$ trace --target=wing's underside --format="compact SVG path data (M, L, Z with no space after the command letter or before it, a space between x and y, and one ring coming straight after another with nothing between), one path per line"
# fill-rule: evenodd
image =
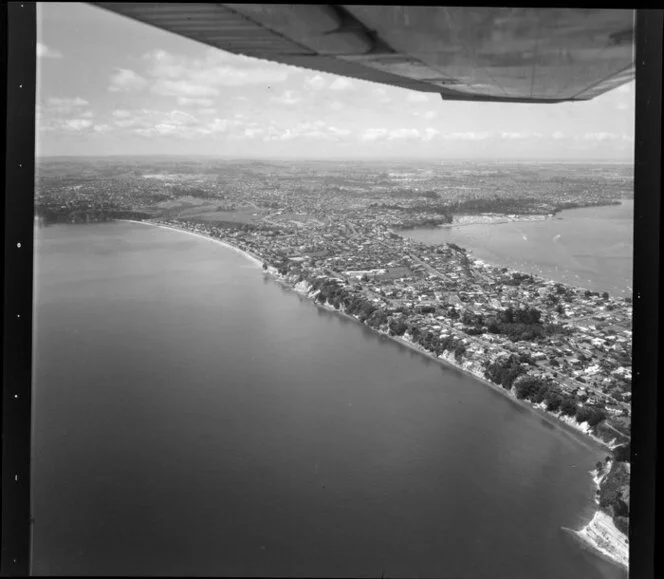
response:
M120 3L94 2L97 6L226 51L319 71L426 92L437 92L446 100L549 103L590 99L634 79L634 11L621 9L470 8L466 7L316 5L213 4L205 3Z

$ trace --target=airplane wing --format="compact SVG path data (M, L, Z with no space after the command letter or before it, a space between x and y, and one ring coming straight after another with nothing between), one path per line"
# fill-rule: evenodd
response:
M437 92L446 100L540 103L588 100L632 80L635 74L634 47L635 11L626 9L526 8L497 8L418 6L289 5L188 3L137 3L95 2L91 4L229 52L324 72L425 92Z

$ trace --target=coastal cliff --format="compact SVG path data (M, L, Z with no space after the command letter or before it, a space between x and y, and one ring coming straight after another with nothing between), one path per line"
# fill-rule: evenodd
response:
M612 460L607 460L604 464L598 463L597 467L591 473L597 489L596 494L596 502L600 508L595 513L592 519L581 529L577 531L567 530L574 534L580 541L594 549L606 558L629 569L629 542L627 534L627 517L629 506L629 463ZM617 523L623 528L618 529Z
M378 333L433 359L468 373L498 391L539 412L544 416L572 428L611 450L620 446L619 440L599 437L598 421L584 420L578 422L574 405L569 409L573 399L563 399L555 392L552 399L558 398L556 405L547 400L526 398L521 385L538 386L537 379L528 381L527 371L520 371L527 363L512 356L507 357L507 365L497 365L476 349L473 356L467 352L468 339L441 320L437 328L443 327L440 341L429 340L431 333L419 331L417 319L426 313L423 309L412 316L416 323L407 323L410 318L398 310L381 308L369 294L357 290L357 286L330 273L313 273L300 269L294 271L284 265L276 267L268 262L263 262L262 267L267 274L322 307L358 321ZM615 496L615 481L624 479L624 467L606 467L601 471L604 475L600 492L605 489L604 505L600 497L600 510L581 531L572 531L579 539L613 561L627 567L628 544L626 535L619 530L616 523L626 528L628 514ZM243 253L257 264L261 264L262 256L247 250L250 245L239 247L233 243L213 237L201 228L188 229L154 221L153 225L175 229L212 240ZM512 377L507 382L501 378L506 373ZM624 484L620 498L624 498ZM629 494L627 485L627 503Z
M619 491L625 494L629 504L629 485L617 473L629 472L629 463L618 463L614 460L608 460L604 465L598 464L596 469L591 472L597 488L596 502L604 507L597 510L592 520L581 529L577 531L566 529L572 533L585 545L594 550L603 557L626 568L629 568L629 542L626 532L626 516L619 517L611 503L613 496L607 489L616 484L616 478L623 484ZM516 400L518 396L514 386L508 389L502 388L486 379L484 366L476 360L459 359L452 351L446 351L439 355L427 350L415 342L407 331L401 336L390 335L389 324L380 327L371 327L376 333L386 336L396 342L409 347L429 357L447 364L472 375L479 380ZM335 306L327 300L320 301L321 290L315 289L314 284L293 275L282 275L276 268L268 267L267 273L327 310L334 311L366 325L366 319L362 320L358 315L348 312L342 303ZM529 403L530 407L553 419L572 428L611 450L620 446L615 439L608 442L594 435L587 422L580 423L572 416L567 415L560 411L550 412L544 403L533 404ZM619 529L614 521L622 521L624 532ZM519 400L525 404L529 401Z
M475 359L470 359L459 356L453 351L447 350L438 355L420 345L407 331L401 336L395 335L389 331L389 324L385 323L378 326L370 325L368 317L364 318L348 310L343 303L333 305L327 298L320 300L321 290L316 288L314 284L295 275L280 273L275 267L267 267L266 272L279 281L311 300L318 305L328 310L340 313L368 327L377 333L409 347L428 357L470 374L476 378L514 399L518 399L515 387L505 389L487 379L486 372L486 365ZM568 426L590 438L595 442L611 450L620 444L614 439L607 441L593 434L592 430L587 422L578 422L574 416L567 415L560 411L549 411L545 403L532 403L528 400L520 399L523 403L551 418Z

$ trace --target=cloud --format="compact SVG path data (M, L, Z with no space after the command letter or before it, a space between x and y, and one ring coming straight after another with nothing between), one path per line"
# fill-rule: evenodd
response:
M424 132L423 140L427 141L431 141L432 140L440 135L440 131L436 129L432 128L426 128Z
M133 119L123 119L114 121L114 123L117 127L124 128L129 128L135 126L141 122L137 119L131 118Z
M278 141L310 140L327 141L338 141L343 139L351 134L350 130L328 125L322 120L311 122L301 122L295 125L286 127L280 126L273 122L266 126L255 123L250 123L250 126L243 125L241 132L233 135L234 138L255 139L260 139L265 142Z
M490 136L490 132L454 132L442 135L442 138L450 140L482 140L486 139Z
M255 137L262 135L265 131L261 128L255 127L245 128L243 135L244 136L248 138L252 139Z
M88 119L76 119L71 119L64 121L63 126L65 129L77 132L90 127L94 123Z
M333 100L328 103L328 107L332 110L337 111L341 110L345 108L345 106L343 102L337 100Z
M368 141L370 142L386 138L389 133L387 129L381 128L371 128L367 129L359 136L362 141Z
M237 126L241 124L238 120L226 119L215 118L209 127L212 132L219 133L228 131L229 129Z
M181 98L186 98L190 99L211 96L216 96L220 93L216 88L207 84L184 79L180 80L169 80L159 79L152 87L151 92L164 96L173 96Z
M438 115L439 114L435 111L431 110L430 111L426 111L422 112L418 111L413 111L411 114L416 117L425 119L426 120L431 120L437 117Z
M372 94L376 99L378 103L385 104L391 102L392 99L387 95L387 91L382 87L372 88Z
M303 99L295 92L291 90L286 90L281 96L277 97L272 97L271 100L280 104L289 105L293 105L302 102Z
M327 129L332 135L340 137L345 137L350 135L351 131L347 129L340 129L336 127L332 126L328 126Z
M94 116L91 110L85 110L89 105L88 101L80 97L49 97L44 105L36 104L36 121L39 131L60 130L78 130L78 127L85 128L78 122L69 125L69 121L79 121L84 119L88 119Z
M169 114L170 121L176 125L190 125L198 123L197 119L190 114L175 110Z
M418 103L429 102L429 97L427 94L419 92L410 92L407 97L407 101L413 103Z
M149 109L143 109L131 111L121 109L113 111L112 116L115 118L114 125L120 128L126 128L137 127L145 129L152 127L159 122L170 120L167 113L162 112Z
M47 106L51 108L60 108L70 110L75 108L89 105L88 101L80 97L70 98L65 98L51 97L47 99Z
M597 141L603 141L616 140L620 138L620 136L616 134L607 132L588 132L583 134L581 138L584 140Z
M179 105L195 104L209 107L213 102L209 97L219 96L222 88L278 83L284 82L294 68L240 55L233 55L214 49L206 50L203 58L190 58L169 53L163 50L150 51L142 57L146 65L147 74L152 83L151 91L156 94L176 97Z
M353 89L354 87L353 83L348 79L344 77L337 77L332 83L329 87L330 90L340 91Z
M563 132L559 131L556 131L551 135L553 139L558 140L563 139L565 138L565 134Z
M106 133L112 130L113 129L110 125L106 124L102 124L98 125L94 125L93 128L94 131L101 134Z
M530 133L516 132L502 132L500 136L502 139L515 140L527 139L531 137Z
M176 100L177 104L181 106L187 106L191 105L203 107L209 107L216 102L212 99L208 98L195 97L179 96Z
M412 129L403 128L390 131L388 138L390 140L415 140L421 138L420 132L416 129L410 128Z
M160 123L151 127L143 128L138 128L134 130L135 134L146 138L150 138L168 136L172 135L177 131L177 127L174 125L166 123Z
M130 69L117 68L115 72L111 75L109 91L114 92L124 92L143 89L148 83L145 79Z
M215 118L211 121L207 120L203 122L192 115L183 111L175 110L168 113L164 112L144 109L133 113L131 118L116 120L115 125L124 128L131 128L133 133L147 139L162 138L184 139L203 138L207 137L216 138L220 135L226 134L229 130L239 127L243 123L238 119L227 119Z
M324 77L319 74L317 74L304 80L304 85L305 87L312 90L321 90L325 87L327 83Z
M63 56L58 50L52 49L41 43L37 42L36 47L37 58L63 58Z

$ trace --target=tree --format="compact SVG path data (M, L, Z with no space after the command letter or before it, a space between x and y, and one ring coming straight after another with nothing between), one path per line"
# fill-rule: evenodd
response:
M587 406L581 406L577 408L575 416L578 423L582 423L588 421L592 414L591 409Z
M534 403L539 404L543 402L546 398L549 393L550 389L549 385L543 382L539 387L534 395L531 399Z
M605 291L605 292L602 293L602 298L607 299L609 298L609 293Z
M563 400L561 396L557 393L550 392L546 400L546 407L547 411L553 412L557 411L560 407Z
M407 324L403 320L399 319L392 319L389 324L389 330L393 335L402 336L408 328Z
M267 270L268 268L267 264L265 263L263 263L262 266L263 270Z
M459 362L461 361L462 357L466 350L466 346L463 344L458 344L454 351L454 356L458 363Z
M601 422L606 419L606 414L604 410L597 408L593 408L592 413L588 420L589 427L593 427Z
M567 397L563 399L563 400L560 406L561 414L568 416L573 416L576 414L577 406L576 401L572 398Z
M487 331L490 333L495 334L499 334L500 332L500 328L495 318L490 320L487 327Z
M510 324L514 322L513 315L513 309L511 306L499 313L500 322L501 321L506 324Z

